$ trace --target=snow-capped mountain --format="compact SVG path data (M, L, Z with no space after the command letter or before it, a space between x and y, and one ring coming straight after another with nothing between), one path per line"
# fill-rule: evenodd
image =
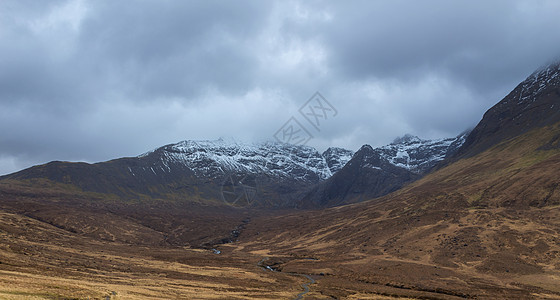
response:
M230 139L195 141L190 140L164 146L136 157L146 163L129 169L130 173L135 177L138 172L152 176L149 171L160 176L170 176L167 174L193 174L191 181L197 182L196 186L204 186L209 195L213 189L214 194L209 196L225 201L230 204L245 206L286 207L297 206L302 193L306 192L310 187L329 178L347 162L351 156L352 152L344 149L328 150L324 156L312 147L274 142L248 143L241 142Z
M55 162L30 168L7 176L16 179L44 178L56 182L78 186L82 190L115 195L124 199L174 199L216 205L225 203L230 205L275 208L314 206L303 203L305 195L318 184L325 183L340 173L344 173L346 177L361 174L366 169L374 170L372 177L382 180L374 187L380 193L391 191L402 182L418 178L423 171L427 170L442 159L456 141L452 139L428 141L413 137L405 137L389 145L374 149L368 146L354 154L351 150L332 147L321 154L313 147L272 142L248 143L222 139L210 141L185 141L164 146L136 157L118 159L94 164Z
M270 208L335 206L375 198L397 190L405 184L421 177L444 160L448 163L465 157L472 157L502 142L535 129L547 126L555 126L560 118L560 63L538 70L521 83L505 98L485 113L483 119L472 131L450 139L425 140L409 135L396 139L391 144L376 148L365 145L355 153L349 150L338 148L330 148L321 154L315 148L273 142L259 143L244 143L223 140L209 141L188 141L167 145L137 157L122 158L93 164L62 162L53 162L29 168L0 178L18 180L39 179L60 184L73 185L83 191L111 195L108 199L171 200L206 205L237 204ZM557 137L542 149L558 149ZM245 198L244 204L238 201L241 196ZM233 197L226 200L224 194Z
M454 138L431 140L424 140L412 135L408 135L395 139L391 144L376 148L366 145L362 146L345 165L329 179L321 183L305 196L303 203L310 206L335 206L382 196L401 188L405 183L418 179L432 169L439 163L447 157L454 154L464 142L466 136L470 133L466 132Z
M154 167L159 170L170 171L172 165L182 165L189 168L199 177L218 178L226 174L257 174L276 178L289 179L305 182L318 182L326 180L341 169L352 159L354 152L347 149L335 147L329 148L321 154L313 147L272 142L256 143L245 143L232 140L219 139L215 140L194 141L190 140L164 146L153 151L140 155L139 158L157 155ZM423 173L445 158L452 146L457 147L461 145L464 140L464 134L458 137L433 140L424 140L412 135L406 135L396 139L392 143L372 150L380 158L397 167L403 168L417 174Z
M496 145L505 140L530 131L532 129L555 124L560 117L560 78L560 62L558 62L541 68L534 72L522 82L501 101L488 110L481 121L473 130L466 140L465 144L453 159L473 156Z
M464 142L465 138L468 133L464 133L456 137L431 140L424 140L412 135L408 134L402 137L395 139L391 144L374 149L381 157L397 167L404 168L416 174L421 174L429 170L446 157L451 152L459 148Z
M257 174L276 178L297 180L304 182L317 182L329 178L332 174L326 159L315 148L275 142L253 143L244 143L231 140L217 139L219 140L193 141L185 141L165 146L154 151L140 156L141 157L157 154L165 168L169 168L169 165L182 164L191 169L198 177L217 178L227 174ZM346 157L338 157L333 155L329 157L335 165L341 165L347 161Z

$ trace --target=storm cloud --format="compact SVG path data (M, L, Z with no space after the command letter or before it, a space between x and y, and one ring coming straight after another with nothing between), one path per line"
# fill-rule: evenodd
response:
M308 143L321 150L334 146L356 149L367 143L378 147L407 132L431 139L454 136L478 122L486 110L496 103L535 69L559 58L560 52L559 1L304 1L39 1L3 0L0 6L0 175L37 164L55 160L95 162L125 156L134 156L162 145L188 139L212 139L230 137L248 141L271 140L274 134L318 90L338 111L336 117L326 120L319 131L309 127L314 138Z

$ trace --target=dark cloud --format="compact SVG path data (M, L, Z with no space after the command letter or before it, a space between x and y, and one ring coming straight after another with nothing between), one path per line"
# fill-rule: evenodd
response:
M80 37L80 54L86 54L85 59L93 59L102 73L118 74L117 83L137 98L152 99L156 97L189 97L194 96L208 88L218 88L227 93L243 93L250 88L256 75L255 70L257 63L250 48L251 41L265 22L270 9L261 2L247 2L242 5L236 2L200 1L177 2L171 1L141 1L133 6L124 2L117 4L106 2L100 5L84 20Z
M471 2L431 1L430 5L424 2L404 1L378 2L363 10L353 9L347 6L336 7L336 15L341 21L331 23L327 37L327 41L333 54L333 63L340 72L354 78L374 77L381 78L393 77L399 80L416 80L430 73L436 72L457 81L475 91L482 93L511 86L512 81L519 81L528 70L534 69L543 63L543 58L556 55L560 49L560 43L544 32L556 32L560 25L554 15L559 3L539 1L531 2L494 1L475 5ZM359 34L347 34L353 31Z
M137 154L161 145L185 139L211 139L226 135L248 140L271 139L274 132L292 116L298 116L298 108L316 91L320 91L340 112L325 124L310 143L321 150L330 145L356 148L365 143L381 145L406 132L430 138L455 135L478 121L484 112L535 69L560 54L560 42L553 35L560 30L559 3L555 1L383 1L355 0L349 4L336 1L142 1L128 2L69 0L32 2L4 0L0 4L0 125L0 174L54 159L96 161Z

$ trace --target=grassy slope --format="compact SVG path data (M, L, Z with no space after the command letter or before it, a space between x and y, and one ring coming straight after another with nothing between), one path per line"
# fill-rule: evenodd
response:
M557 187L560 182L560 177L557 172L560 168L560 150L556 139L560 131L560 123L555 125L534 130L516 138L502 143L474 157L461 160L426 177L401 190L397 195L407 195L414 194L418 196L426 194L439 196L446 195L464 199L468 203L455 203L468 207L498 207L503 206L524 208L528 206L535 207L550 206L560 204L560 191ZM552 147L545 147L552 142Z
M226 251L219 255L206 250L177 247L140 246L93 239L69 232L22 215L0 212L0 299L107 299L161 299L165 298L184 299L279 299L293 298L300 290L300 278L278 273L266 272L256 265L259 258L241 253L236 254Z
M197 203L195 199L173 199L169 200L145 198L141 199L124 200L114 195L89 192L85 192L73 185L57 183L44 179L29 179L25 180L0 180L0 210L33 218L70 232L101 240L129 243L139 245L189 245L198 247L213 243L223 238L228 238L233 230L248 217L248 210L231 208L222 204L206 205Z
M104 297L108 295L116 299L192 297L209 298L291 298L302 291L303 278L287 274L291 272L314 275L317 280L308 296L319 299L339 298L360 299L403 297L435 299L486 298L560 298L560 210L557 186L559 182L560 150L553 141L560 131L558 125L530 132L513 140L505 142L476 156L456 162L376 202L368 202L320 211L293 213L276 217L251 215L252 219L243 232L238 243L220 246L223 254L215 255L207 251L172 246L190 241L200 244L224 235L248 216L215 207L209 212L191 205L191 201L166 201L139 199L120 205L111 196L84 192L72 186L44 181L3 181L0 186L0 298L15 299L27 298L31 299ZM265 272L256 266L261 259L280 268L281 273ZM547 144L546 150L537 150Z
M512 298L550 297L560 298L560 213L560 191L557 187L560 182L560 148L544 147L550 150L537 150L554 141L560 130L560 125L556 125L534 130L524 135L502 143L474 157L464 159L435 172L395 193L370 203L363 203L321 211L304 213L253 222L242 237L244 249L250 251L268 251L269 255L285 256L282 266L287 270L309 273L326 273L325 279L320 280L316 290L335 297L349 297L358 291L381 292L384 287L391 286L398 290L390 293L406 296L421 292L431 292L430 297L441 298L465 297ZM304 263L293 259L302 256L318 258ZM359 285L368 282L368 288Z

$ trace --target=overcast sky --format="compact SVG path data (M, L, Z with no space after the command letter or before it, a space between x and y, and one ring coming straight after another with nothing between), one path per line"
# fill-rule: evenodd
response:
M57 160L96 162L124 156L134 156L163 145L189 139L215 139L228 136L247 141L269 140L292 116L314 136L308 143L321 151L332 145L355 150L365 143L380 146L407 132L429 139L454 136L477 123L485 112L538 67L557 58L560 53L560 1L207 1L43 1L1 0L0 8L0 175L37 164ZM318 90L338 113L323 121L318 131L297 111Z

